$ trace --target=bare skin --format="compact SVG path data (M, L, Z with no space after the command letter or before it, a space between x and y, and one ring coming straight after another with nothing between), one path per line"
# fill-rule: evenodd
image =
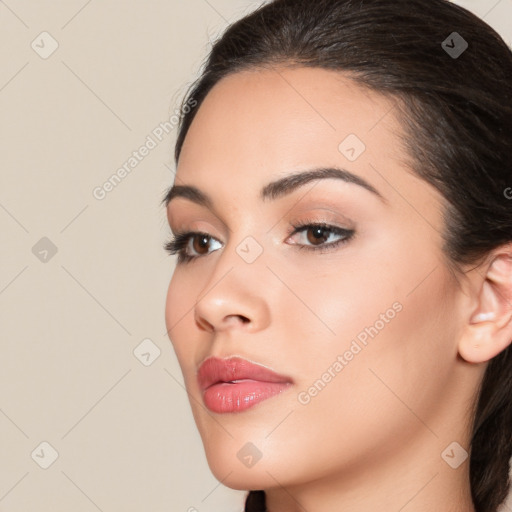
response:
M212 198L212 209L178 196L168 204L168 218L172 231L202 231L212 236L207 248L192 240L185 251L198 259L177 265L169 287L166 308L166 324L184 376L194 416L212 473L225 485L236 489L265 489L269 512L400 512L474 512L469 485L469 457L460 463L469 449L471 409L488 361L506 347L512 338L511 306L512 272L509 246L496 251L480 266L455 280L442 251L442 195L412 173L399 139L400 127L392 101L360 87L343 74L317 69L281 68L236 73L218 82L202 104L186 138L179 162L175 185L193 185ZM195 374L201 362L213 355L221 358L238 355L292 378L294 384L280 394L239 413L217 414L205 409ZM311 181L279 198L262 200L259 191L269 183L290 174L326 167L345 169L368 182L379 194L359 185L333 178ZM291 235L294 224L305 221L354 230L354 235L336 247L327 246L345 237L326 230L324 241L316 242L313 227ZM364 142L366 149L352 162L338 146L351 133ZM261 452L261 460L247 468L236 455L249 442ZM264 251L250 264L236 251L240 243L248 251ZM353 340L372 325L374 330L357 352ZM325 385L315 392L311 387L320 379ZM259 245L244 245L251 236ZM311 250L318 243L324 250Z

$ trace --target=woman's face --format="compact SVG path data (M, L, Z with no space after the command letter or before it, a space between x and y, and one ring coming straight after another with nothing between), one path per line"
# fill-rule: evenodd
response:
M177 194L168 204L168 220L174 233L193 231L210 235L190 238L183 251L197 259L177 264L169 287L166 308L166 325L182 369L193 412L213 474L227 486L240 489L261 488L304 482L377 464L404 450L404 440L416 439L415 453L439 458L443 449L456 438L460 420L468 406L467 383L461 377L462 362L457 356L457 341L461 331L460 292L442 254L442 198L433 187L416 177L405 163L394 103L356 84L342 74L318 69L281 69L238 72L220 81L207 96L191 126L181 152L175 185L195 187L209 199L209 204L190 194ZM241 410L221 400L229 385L218 386L217 403L226 406L226 413L206 406L197 376L200 363L213 356L221 359L237 356L266 367L288 378L289 384L271 388L280 392ZM264 188L272 183L297 174L337 168L347 181L331 173L325 179L287 181L289 187Z

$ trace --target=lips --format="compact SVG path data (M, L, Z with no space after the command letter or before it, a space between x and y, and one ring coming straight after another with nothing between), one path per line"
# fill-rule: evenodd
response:
M228 383L247 379L255 381L282 383L288 382L292 382L290 378L278 374L260 365L255 364L239 357L234 357L227 359L222 359L211 357L202 363L199 369L198 376L199 386L204 390L214 384L223 382Z
M260 402L280 393L292 384L292 380L288 376L280 375L265 367L239 357L234 357L227 359L212 357L202 363L197 374L198 382L203 394L204 403L211 411L220 413L233 412L239 412L255 405Z

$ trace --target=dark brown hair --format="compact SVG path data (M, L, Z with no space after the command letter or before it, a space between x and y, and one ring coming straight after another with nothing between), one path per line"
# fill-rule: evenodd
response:
M444 253L453 270L462 272L462 266L475 264L491 250L512 240L512 203L504 191L512 185L512 53L499 35L484 22L466 10L445 0L273 0L230 26L212 48L199 79L191 86L183 106L192 99L198 103L182 112L175 150L176 163L189 128L206 95L221 78L238 71L267 66L305 66L349 73L356 82L396 100L396 113L407 133L403 141L415 173L436 188L448 202L445 210ZM512 453L512 350L510 346L489 362L474 408L470 454L470 480L473 502L477 512L496 512L509 490L509 463ZM246 499L246 512L265 511L264 491L251 491Z

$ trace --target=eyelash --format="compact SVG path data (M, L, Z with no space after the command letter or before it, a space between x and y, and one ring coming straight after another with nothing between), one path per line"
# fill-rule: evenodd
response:
M307 228L320 228L333 234L345 236L338 241L316 246L300 244L291 244L297 246L299 250L308 250L315 251L325 249L330 250L334 249L341 245L346 243L352 239L355 234L355 230L351 229L342 228L325 223L306 220L298 224L292 225L292 229L287 238L303 231ZM171 255L178 255L178 264L187 263L207 255L193 256L187 255L185 252L189 240L195 236L204 236L216 240L216 239L207 233L194 231L187 232L179 232L172 238L164 244L164 249Z

